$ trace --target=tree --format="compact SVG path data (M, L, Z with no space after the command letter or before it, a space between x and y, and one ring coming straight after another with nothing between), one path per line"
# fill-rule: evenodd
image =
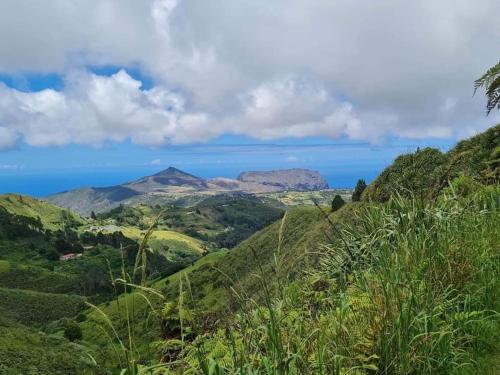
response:
M481 77L474 82L474 94L480 88L484 88L486 92L487 102L486 108L487 112L487 116L495 107L500 110L500 60L496 65L492 67Z
M367 187L366 183L364 179L359 179L355 187L354 191L352 195L352 201L360 201L362 193L366 188Z
M335 211L341 208L345 203L345 202L339 194L335 195L334 199L333 199L331 207L332 211Z
M94 211L91 211L91 215L90 215L92 220L95 220L93 221L97 220L97 219L96 215Z
M68 339L70 341L81 340L83 335L82 336L82 331L80 326L73 320L67 320L65 324L64 333L64 337Z

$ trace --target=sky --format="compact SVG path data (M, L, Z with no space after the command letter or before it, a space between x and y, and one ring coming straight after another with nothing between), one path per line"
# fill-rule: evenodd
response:
M423 0L408 2L389 0L329 1L283 0L251 1L231 0L158 0L16 1L0 0L0 192L12 191L41 196L79 186L103 186L139 177L172 165L204 177L233 176L244 170L305 167L321 171L334 187L352 186L359 176L371 180L399 154L429 145L445 150L461 138L470 136L500 122L498 112L486 117L484 94L473 95L473 81L498 61L500 49L500 3L496 0Z

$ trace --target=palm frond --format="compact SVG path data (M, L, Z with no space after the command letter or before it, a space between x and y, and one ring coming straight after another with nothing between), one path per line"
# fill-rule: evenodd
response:
M474 95L479 88L485 88L486 93L485 93L488 100L486 105L487 115L495 108L500 109L500 60L496 65L492 67L482 76L474 82Z

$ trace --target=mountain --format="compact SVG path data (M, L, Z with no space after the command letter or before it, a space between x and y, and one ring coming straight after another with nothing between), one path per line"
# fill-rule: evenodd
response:
M309 191L327 189L328 185L318 172L302 169L295 169L258 172L242 172L238 179L216 178L207 180L190 174L173 167L169 168L153 175L143 177L137 180L114 186L100 188L88 187L67 191L47 197L48 201L59 206L68 208L83 215L88 215L92 212L104 212L122 204L133 204L142 203L159 204L180 202L184 205L194 204L208 197L225 193L240 192L251 194L285 191Z
M255 183L275 188L278 190L288 190L307 191L328 189L328 184L326 181L318 172L305 169L289 169L285 170L259 171L242 172L238 177L237 180L245 183Z
M137 192L150 193L150 192L167 190L173 187L178 187L187 189L200 190L207 189L208 185L204 179L192 175L170 166L169 168L153 175L141 178L139 180L123 185Z

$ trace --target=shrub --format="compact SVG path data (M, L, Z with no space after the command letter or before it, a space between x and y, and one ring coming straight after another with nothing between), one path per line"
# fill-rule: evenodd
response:
M72 320L68 320L65 322L64 333L64 337L71 341L81 340L83 335L82 336L82 331L80 327L76 321Z
M336 211L342 207L345 203L345 202L340 195L336 194L332 202L331 207L332 211Z

